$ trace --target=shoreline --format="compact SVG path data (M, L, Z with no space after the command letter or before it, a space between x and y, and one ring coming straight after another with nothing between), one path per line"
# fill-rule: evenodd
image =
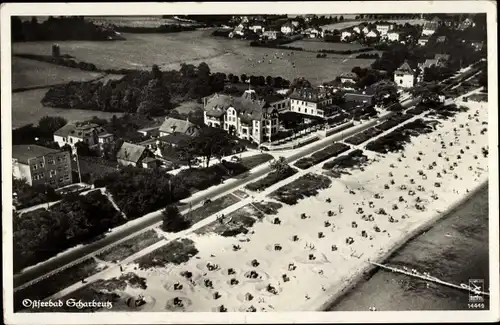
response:
M382 253L373 260L381 265L409 242L434 226L438 222L448 216L468 202L473 197L485 187L487 187L489 183L489 179L486 179L471 190L462 197L453 203L444 211L435 215L425 222L409 232L388 249L388 251ZM348 294L358 286L368 272L370 278L378 267L367 262L369 264L360 268L354 275L347 279L347 284L340 288L337 287L336 292L318 307L315 311L327 311L337 304Z

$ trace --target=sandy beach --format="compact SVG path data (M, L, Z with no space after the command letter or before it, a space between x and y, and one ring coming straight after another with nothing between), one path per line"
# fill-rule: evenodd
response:
M314 196L300 200L294 205L284 204L275 215L266 215L253 225L248 233L230 237L207 233L190 233L185 237L194 242L198 253L183 264L141 269L134 263L107 272L104 279L112 279L130 271L145 279L147 289L128 287L117 292L122 298L144 296L146 304L135 310L152 312L177 311L205 312L284 311L306 311L323 310L355 284L370 267L370 261L382 261L418 232L430 226L450 210L458 205L488 180L488 158L483 155L482 148L488 148L488 132L484 131L488 118L488 103L458 103L470 109L446 120L441 120L433 132L414 137L403 152L384 154L363 150L370 162L364 167L352 169L336 178L330 177L332 184ZM322 163L307 171L319 175L325 174ZM278 202L269 197L265 201ZM275 224L275 218L279 218L280 224ZM123 303L122 308L132 311ZM423 119L436 120L432 116ZM117 311L118 305L110 311ZM190 272L189 280L185 272Z

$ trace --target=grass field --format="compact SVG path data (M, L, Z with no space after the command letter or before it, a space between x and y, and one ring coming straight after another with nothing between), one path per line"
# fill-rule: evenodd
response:
M13 57L12 60L12 90L22 88L47 86L64 83L71 81L87 81L97 78L103 74L88 72L77 69L64 67L48 63L28 59Z
M38 89L36 90L32 90L14 93L12 95L12 127L15 128L32 123L37 124L40 119L44 116L59 116L63 117L69 121L79 121L89 119L95 116L110 119L113 115L120 116L124 113L114 113L98 111L82 110L44 107L40 102L48 89Z
M92 21L96 24L112 24L121 27L121 26L134 27L158 27L162 25L177 25L177 24L189 26L194 24L187 22L182 22L178 20L171 18L163 18L160 16L90 16L85 18Z
M153 229L151 229L125 241L119 244L108 251L101 253L98 258L108 262L118 262L125 258L130 256L139 251L162 240L163 238L158 236L157 232Z
M348 50L356 50L367 47L361 44L349 43L338 43L324 42L320 40L300 40L290 43L286 44L286 46L291 46L304 48L302 49L310 51L329 50L337 50L341 51Z
M332 80L343 72L349 71L355 66L366 66L374 61L369 59L350 59L343 63L348 56L332 56L327 59L316 59L316 53L253 47L249 47L247 41L234 40L211 36L211 29L184 32L169 34L124 34L126 41L104 42L72 41L58 42L62 53L72 55L78 60L94 63L101 68L133 68L150 69L153 64L157 64L163 69L178 69L181 63L187 63L198 64L205 61L212 70L240 75L244 73L248 75L279 76L292 80L297 77L305 77L314 84ZM52 42L13 43L13 53L19 53L50 54ZM277 52L284 54L282 59L258 64L257 61L265 59L266 54L270 57Z

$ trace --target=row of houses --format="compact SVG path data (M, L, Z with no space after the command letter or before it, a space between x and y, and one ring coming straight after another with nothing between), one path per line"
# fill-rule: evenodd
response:
M435 54L434 59L427 59L422 63L418 64L418 67L412 68L408 62L404 62L394 73L394 81L397 86L404 88L411 88L417 83L423 81L424 77L425 69L433 67L444 67L451 57L447 54Z
M229 37L245 37L249 33L259 34L262 39L268 39L273 40L283 35L286 36L301 34L308 38L320 38L324 37L324 32L319 28L302 26L298 20L288 19L269 22L260 19L254 20L242 19L240 23L236 25L229 35Z

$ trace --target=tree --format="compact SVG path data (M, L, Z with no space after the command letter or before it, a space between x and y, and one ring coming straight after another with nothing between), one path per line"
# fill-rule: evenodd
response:
M197 153L195 145L195 142L190 139L191 140L187 140L183 141L178 145L177 150L178 156L180 160L185 162L188 164L188 168L191 169L193 165L195 165L198 161Z
M95 156L95 152L94 151L90 149L89 145L85 142L80 141L74 144L77 151L77 154L81 156Z
M66 143L65 145L61 147L61 150L66 151L71 153L72 151L72 149L70 145Z
M256 86L257 84L258 86L258 77L253 75L252 76L251 75L249 79L250 81L250 85Z
M194 65L190 64L182 63L181 66L180 70L179 70L182 76L186 78L192 78L196 77L196 68Z
M223 90L225 85L226 75L223 73L218 72L216 73L211 75L210 78L211 93L219 92Z
M67 120L62 117L56 116L44 116L39 120L38 125L41 134L48 137L52 137L55 131L56 131L62 127L67 124Z
M190 223L179 211L176 205L168 205L162 212L162 230L168 232L177 232L182 231L190 227Z
M193 139L193 147L197 155L204 158L207 167L209 167L210 161L213 157L220 159L226 155L231 154L234 147L235 143L231 137L224 130L217 128L207 127L203 127L200 131L199 135Z
M397 102L393 104L388 107L387 106L387 110L395 112L400 112L404 110L404 107L400 104L402 103Z
M342 16L340 16L339 21L343 21L344 19L344 17Z
M274 160L270 162L270 166L273 171L278 174L286 174L290 168L289 164L283 156L278 157L280 158Z
M153 79L149 81L147 86L143 89L141 97L142 97L141 101L137 110L137 113L148 116L154 116L163 115L171 109L172 105L170 101L170 94L167 87L164 86L161 79Z
M300 89L301 88L311 88L311 83L303 77L299 77L301 78L295 78L292 82L290 86L290 88L294 89L296 88Z
M231 78L231 83L239 83L239 77L237 75L233 75Z
M248 76L246 74L242 74L240 77L241 82L246 83L248 79Z

